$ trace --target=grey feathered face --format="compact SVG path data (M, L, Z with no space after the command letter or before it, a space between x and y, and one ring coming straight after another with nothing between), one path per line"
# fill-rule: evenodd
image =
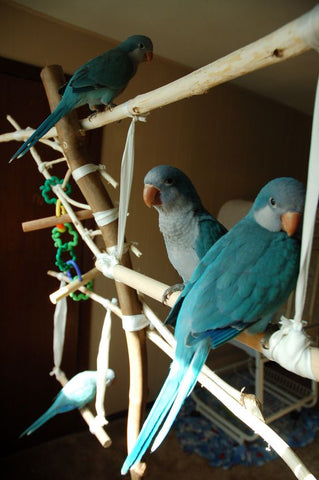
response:
M189 204L193 205L201 202L194 187L189 179L182 171L175 167L164 165L160 165L150 170L144 178L144 187L143 198L147 206L153 206L158 210L167 213L186 208Z
M127 39L121 44L121 48L127 49L129 55L135 63L139 63L145 61L151 61L153 57L153 45L151 39L143 35L133 35Z
M289 236L294 234L298 226L300 218L304 208L305 192L304 186L296 179L288 177L282 177L271 181L261 190L256 199L250 213L254 218L258 224L272 232L286 231Z

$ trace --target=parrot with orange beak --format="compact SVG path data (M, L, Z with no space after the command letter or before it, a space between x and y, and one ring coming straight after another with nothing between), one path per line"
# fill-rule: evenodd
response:
M174 358L167 378L144 424L136 442L122 466L122 475L139 462L156 435L151 451L156 450L168 433L185 399L192 391L210 350L216 348L236 336L242 331L257 324L264 318L268 318L284 303L295 286L299 270L300 246L297 230L304 207L305 189L299 181L290 177L283 177L272 180L261 189L249 213L226 234L215 243L201 260L169 314L166 323L176 323L175 332L176 346Z
M164 292L163 301L174 291L181 291L186 283L190 278L199 261L219 238L227 232L226 228L211 215L205 209L195 188L188 176L178 168L168 165L160 165L151 169L146 175L144 179L143 199L145 204L156 209L159 215L159 227L163 236L169 260L183 280L182 284L176 284L170 287Z
M60 102L53 112L49 115L31 136L28 140L26 140L13 156L10 161L21 157L56 124L59 120L71 111L87 103L92 111L96 112L98 105L113 106L112 100L123 92L131 79L137 71L138 65L142 62L152 60L153 52L153 45L151 40L147 37L143 35L134 35L129 37L119 45L90 60L79 68L75 72L67 84L64 85L58 90L62 97Z

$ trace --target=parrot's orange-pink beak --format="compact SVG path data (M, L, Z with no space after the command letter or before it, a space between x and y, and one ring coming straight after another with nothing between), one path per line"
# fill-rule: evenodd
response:
M282 230L286 232L288 236L293 236L296 231L300 222L301 216L301 214L297 212L287 212L281 216L281 220Z
M146 206L150 207L153 205L160 205L162 204L160 194L161 193L159 189L153 185L149 184L145 184L144 186L143 195L143 199Z
M152 51L148 51L145 53L144 60L145 61L151 61L153 57L153 53Z

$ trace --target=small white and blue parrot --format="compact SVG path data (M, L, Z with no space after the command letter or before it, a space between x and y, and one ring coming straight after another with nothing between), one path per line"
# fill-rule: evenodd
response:
M176 284L165 291L163 299L167 298L174 291L182 290L192 274L199 261L219 238L227 232L226 228L211 215L207 211L203 206L199 196L190 179L178 168L167 165L160 165L151 169L144 178L144 184L143 197L145 204L149 207L153 206L158 211L159 217L159 229L163 235L169 261L183 279L184 284Z
M193 389L211 348L216 348L234 337L247 328L260 323L261 319L268 318L284 303L295 286L299 270L300 248L300 240L296 234L304 206L305 191L303 185L294 178L282 177L271 181L261 189L249 213L226 234L215 243L201 260L167 318L167 323L176 322L175 332L176 346L175 354L168 376L141 430L136 442L122 466L122 475L140 461L156 435L151 451L156 450L168 433L185 399Z
M20 438L26 435L30 435L31 434L49 420L58 414L81 408L93 400L96 394L96 385L97 371L82 371L70 379L61 390L56 397L53 403L48 410L26 429L20 436ZM106 386L109 386L115 378L115 374L112 369L108 369L106 377Z

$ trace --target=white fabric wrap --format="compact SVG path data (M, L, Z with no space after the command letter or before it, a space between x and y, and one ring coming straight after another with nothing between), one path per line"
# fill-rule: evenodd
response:
M106 253L102 253L98 255L97 254L95 265L97 269L101 271L103 275L107 277L107 278L114 279L113 270L115 265L119 263L115 256L110 255Z
M144 314L138 314L136 315L122 315L122 326L125 331L137 331L141 330L149 325L149 321Z
M105 226L113 222L118 219L118 208L117 207L103 211L93 213L94 218L98 226L101 227Z
M88 163L90 164L85 164L79 167L72 172L73 177L76 182L85 176L89 174L93 173L97 171L115 188L117 187L118 183L106 172L106 168L105 165L101 164L97 165Z
M54 314L54 322L53 345L54 368L50 374L54 375L58 378L61 373L61 368L60 370L62 359L64 346L65 334L66 323L67 317L67 301L66 296L57 302ZM67 284L63 281L60 282L60 288L64 287Z
M269 343L268 348L262 348L263 353L269 360L273 360L286 369L296 374L310 379L315 380L315 377L312 371L311 364L310 340L304 332L302 322L299 322L281 317L281 327L277 332L273 333L269 339Z
M105 417L105 410L104 406L106 386L106 382L107 374L109 367L109 354L111 335L111 313L110 309L107 309L102 329L97 358L97 374L96 397L95 406L100 426L104 426L108 423Z

